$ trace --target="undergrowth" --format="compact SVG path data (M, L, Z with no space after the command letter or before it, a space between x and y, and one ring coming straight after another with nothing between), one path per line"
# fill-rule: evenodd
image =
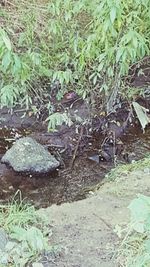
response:
M48 238L51 234L51 230L48 227L48 223L45 218L41 218L37 213L34 207L24 203L24 201L17 200L13 200L10 204L0 205L0 266L9 266L14 267L18 266L22 267L27 266L37 260L41 259L45 252L48 252L56 250L48 243Z
M116 227L119 237L124 237L122 242L119 248L117 258L118 262L120 265L118 266L127 267L149 267L150 265L150 197L142 195L139 195L138 197L133 200L129 206L130 211L131 215L130 223L128 224L126 228L123 229L118 226Z
M149 18L150 12L150 0L134 0L136 1L124 0L96 0L92 1L86 0L73 0L31 1L15 0L6 2L6 6L1 6L0 11L0 74L1 78L0 89L0 97L1 107L6 106L12 107L18 103L24 105L28 108L33 105L33 99L36 98L39 103L43 103L48 109L50 100L51 86L53 82L58 81L61 88L56 93L58 100L62 97L64 93L70 90L75 90L78 94L84 98L90 95L101 96L108 112L111 110L118 93L121 92L122 85L121 78L128 74L130 65L148 55L150 51L150 22ZM46 88L40 81L42 80L46 80Z
M130 172L138 170L142 170L146 168L149 168L150 164L150 157L148 154L147 157L144 158L140 160L136 161L133 162L129 164L125 164L119 165L110 171L106 176L107 179L112 180L118 179L124 175L128 175Z

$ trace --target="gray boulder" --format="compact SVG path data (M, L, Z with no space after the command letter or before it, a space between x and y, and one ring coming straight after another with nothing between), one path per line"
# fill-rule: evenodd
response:
M16 172L25 172L33 174L36 173L38 174L43 173L47 173L55 170L60 164L55 158L55 157L48 152L43 146L33 139L29 137L23 137L15 142L15 143L4 155L1 160L2 163L5 163L12 167Z

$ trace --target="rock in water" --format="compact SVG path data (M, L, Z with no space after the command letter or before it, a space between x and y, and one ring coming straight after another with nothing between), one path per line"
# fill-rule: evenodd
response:
M9 164L16 172L25 172L33 174L36 173L38 174L43 173L47 173L55 170L60 164L55 158L55 157L48 152L43 146L33 139L29 137L23 137L15 142L15 143L4 155L1 160L2 164L3 163Z

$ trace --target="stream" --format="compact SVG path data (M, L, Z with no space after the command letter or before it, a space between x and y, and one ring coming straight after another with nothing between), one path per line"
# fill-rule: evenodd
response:
M65 159L65 168L60 169L59 171L47 176L36 176L28 175L28 176L17 174L11 169L0 163L0 203L5 203L12 200L17 191L25 201L38 207L46 207L52 204L60 204L64 202L71 202L85 198L90 188L97 185L102 181L106 174L114 165L110 162L102 162L98 163L89 159L90 156L96 154L92 146L91 149L78 156L75 161L73 169L71 170L67 168L70 158ZM134 161L142 158L150 152L150 129L147 129L144 134L138 127L133 127L122 139L125 145L125 148L129 153ZM13 128L2 127L0 130L0 155L1 157L12 144L14 140L13 137L16 132ZM17 135L25 136L31 134L31 132L23 128L18 130L17 131ZM38 133L32 132L33 136L39 133L38 129Z

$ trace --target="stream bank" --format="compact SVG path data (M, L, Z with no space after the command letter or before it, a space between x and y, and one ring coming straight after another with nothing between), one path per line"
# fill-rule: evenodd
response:
M55 266L60 267L117 267L122 266L115 257L118 248L119 248L121 241L115 231L116 224L122 227L126 227L129 222L129 218L130 216L128 206L133 198L134 199L139 193L149 196L150 194L150 185L149 181L150 177L150 166L141 170L139 165L139 169L127 172L123 174L117 179L115 181L107 182L96 192L84 200L72 203L65 203L60 206L54 205L45 209L41 209L37 212L47 219L51 227L53 233L50 239L50 244L57 245L59 249L59 253L55 255L50 255L44 263L44 257L42 262L44 267L51 267Z

